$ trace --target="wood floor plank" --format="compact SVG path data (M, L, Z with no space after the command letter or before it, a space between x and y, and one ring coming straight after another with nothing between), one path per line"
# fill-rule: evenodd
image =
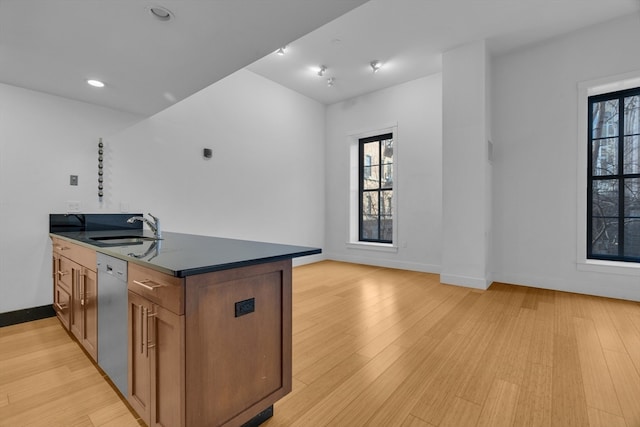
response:
M326 425L341 411L360 395L363 391L367 389L371 383L395 362L406 350L400 347L392 345L388 347L355 373L339 385L327 395L321 399L308 411L303 414L295 421L290 425L293 427L306 427L312 425L317 426Z
M625 420L628 426L640 426L640 376L634 366L631 359L628 354L608 350L604 350L605 357L618 398L621 409Z
M432 310L415 324L414 327L402 334L394 341L394 345L409 348L415 344L421 337L435 326L442 319L449 314L452 309L467 295L469 291L464 289L452 289L449 286L444 295L444 299Z
M345 336L345 341L340 341L340 346L332 346L330 351L324 354L322 358L314 357L308 359L311 364L302 365L303 358L296 359L294 351L294 366L295 378L306 384L310 384L319 379L333 368L352 356L358 350L359 343L354 340L354 337ZM362 356L362 359L370 360L370 357ZM300 364L296 365L296 360L300 360Z
M553 353L554 333L555 327L554 323L555 307L553 302L548 302L539 300L537 306L533 328L531 335L531 340L528 357L528 362L535 364L540 364L546 366L551 367L553 363Z
M496 372L496 377L513 384L522 385L524 374L529 356L529 351L532 339L535 316L535 310L524 308L520 308L517 314L512 318L513 326L510 330L510 334L507 338L507 348L502 353Z
M607 413L598 409L589 407L588 410L589 427L628 427L627 423L626 423L624 418L619 416Z
M426 422L414 416L410 415L403 421L403 422L400 427L437 427L432 424Z
M501 362L504 358L506 353L505 349L509 351L509 337L513 335L513 331L515 324L511 316L504 316L501 321L496 324L496 330L489 342L480 356L480 360L473 372L463 379L458 388L457 395L469 401L479 404L483 404L489 392Z
M625 345L619 334L616 326L608 311L609 301L605 298L592 297L588 301L589 309L589 313L596 329L602 348L617 351L625 351ZM619 301L618 301L617 307L621 306ZM616 311L620 312L619 307Z
M137 424L136 417L130 413L127 407L75 341L64 330L56 317L30 322L30 328L18 325L1 328L4 341L0 351L4 356L0 373L0 388L6 397L6 405L0 405L0 425L9 427L18 426L83 426L94 427L89 415L94 412L110 405L119 405L121 409L118 418L121 426ZM7 348L7 336L13 344L24 343L22 354L14 348Z
M557 333L554 337L554 358L552 378L552 414L551 418L553 427L579 427L588 425L587 407L585 397L582 373L575 335L572 327L565 325L561 328L563 334ZM571 317L562 315L563 320L568 322Z
M342 348L347 345L354 345L355 337L341 333L341 331L337 330L335 331L329 331L325 334L318 334L318 341L307 342L308 345L299 345L296 343L293 344L293 363L292 370L294 376L298 376L301 372L322 360L333 355Z
M636 304L627 301L623 302L617 302L617 304L612 300L605 300L602 304L606 304L608 312L618 336L622 338L622 349L618 348L612 349L624 352L628 354L638 373L640 374L640 327L636 327L633 317L640 316L640 307Z
M493 384L485 401L476 427L512 427L515 416L519 392L519 386L500 379L496 379Z
M296 390L275 404L274 417L265 423L265 427L288 426L303 414L313 408L319 401L327 396L342 383L364 367L371 359L354 353L338 365L329 370L321 377L309 385L300 390Z
M587 405L615 415L622 415L620 407L599 339L597 330L592 320L579 318L574 318L574 323L576 334L578 352Z
M375 412L368 421L368 425L391 425L397 417L401 418L406 415L413 415L431 424L436 425L440 422L450 406L458 371L456 368L457 364L453 362L457 357L464 358L465 350L468 343L466 336L453 331L446 336L433 342L433 349L428 356L417 365L413 371Z
M438 370L430 375L431 380L422 382L417 395L404 397L405 402L403 405L412 404L411 413L433 424L438 424L445 417L451 406L461 383L478 369L481 363L483 353L491 341L497 327L496 323L479 322L474 330L469 330L468 334L462 335L460 345L437 365ZM399 401L403 396L393 396Z
M552 400L552 378L553 372L552 367L544 364L534 363L529 362L525 371L525 375L521 387L513 425L520 427L545 427L551 425Z
M409 349L373 383L364 391L355 402L347 407L333 419L329 425L339 426L392 425L395 420L402 419L408 415L415 401L429 385L443 366L459 348L463 340L461 335L453 333L449 333L435 341L433 337L425 336L413 347Z
M88 414L89 419L94 427L138 427L139 423L136 419L132 417L130 411L118 401L114 403L100 408Z
M98 381L94 378L89 378L76 381L73 388L66 386L39 394L35 394L29 402L24 400L15 404L11 403L0 412L0 419L8 426L31 425L35 426L42 425L42 415L46 413L47 421L54 425L63 425L84 424L84 419L90 422L88 416L93 407L105 406L120 400L102 377Z
M72 371L84 368L91 363L82 351L78 352L77 344L67 334L65 343L55 345L35 351L31 351L31 349L24 349L24 354L2 361L3 369L0 370L0 384L4 384L18 380L26 376L32 375L61 366L65 366ZM57 356L53 358L49 357L53 352Z
M380 333L376 335L368 342L358 349L358 353L368 357L374 357L387 346L392 344L401 336L412 329L418 322L424 318L440 304L440 301L434 300L428 300L417 309L406 312L409 314L400 318L398 321Z
M455 397L452 404L451 409L439 425L439 427L459 427L466 426L471 427L476 426L482 410L482 406L466 400L459 397Z

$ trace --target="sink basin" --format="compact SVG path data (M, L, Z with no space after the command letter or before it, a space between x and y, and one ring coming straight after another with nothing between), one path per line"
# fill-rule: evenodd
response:
M160 240L154 237L138 236L124 235L126 236L112 236L92 237L91 240L101 243L112 245L125 245L140 244L146 241L151 241Z

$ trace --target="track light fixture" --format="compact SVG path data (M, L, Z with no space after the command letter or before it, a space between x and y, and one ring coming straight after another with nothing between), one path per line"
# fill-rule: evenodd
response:
M284 47L280 47L276 52L277 55L281 56L285 55L285 54L287 47L288 46L282 46Z
M378 60L374 60L370 62L370 65L372 69L373 73L377 73L378 70L382 67L382 63Z
M317 74L321 77L324 76L325 73L327 69L327 67L323 65L321 65L318 70Z
M173 17L173 13L169 10L164 7L160 6L153 6L148 8L149 11L152 16L157 19L161 21L168 21L172 19Z
M332 87L334 85L335 79L334 77L331 77L327 79L327 85L328 87Z

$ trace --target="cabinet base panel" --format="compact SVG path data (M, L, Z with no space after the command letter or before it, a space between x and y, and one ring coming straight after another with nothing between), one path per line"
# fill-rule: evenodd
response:
M243 427L257 427L273 416L273 405L271 405L250 420L241 426Z
M12 312L0 313L0 327L8 326L16 324L23 323L35 320L39 320L45 318L53 317L56 315L54 310L51 305L42 306L36 307L13 311Z

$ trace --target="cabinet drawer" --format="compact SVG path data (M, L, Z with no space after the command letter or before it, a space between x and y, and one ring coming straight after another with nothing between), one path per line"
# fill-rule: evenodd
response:
M64 257L71 259L79 264L84 266L94 271L97 271L96 262L96 252L93 250L70 242L63 239L52 237L53 249L54 252Z
M56 285L54 288L54 309L58 318L68 331L70 324L69 325L70 316L70 307L71 301L70 294L64 289L60 286Z
M57 271L54 273L57 274L57 285L63 289L71 296L74 282L74 276L79 269L78 265L72 261L64 257L58 257L57 262Z
M128 289L133 292L146 298L152 302L161 306L174 313L179 315L184 314L184 279L168 275L130 262L128 265Z

